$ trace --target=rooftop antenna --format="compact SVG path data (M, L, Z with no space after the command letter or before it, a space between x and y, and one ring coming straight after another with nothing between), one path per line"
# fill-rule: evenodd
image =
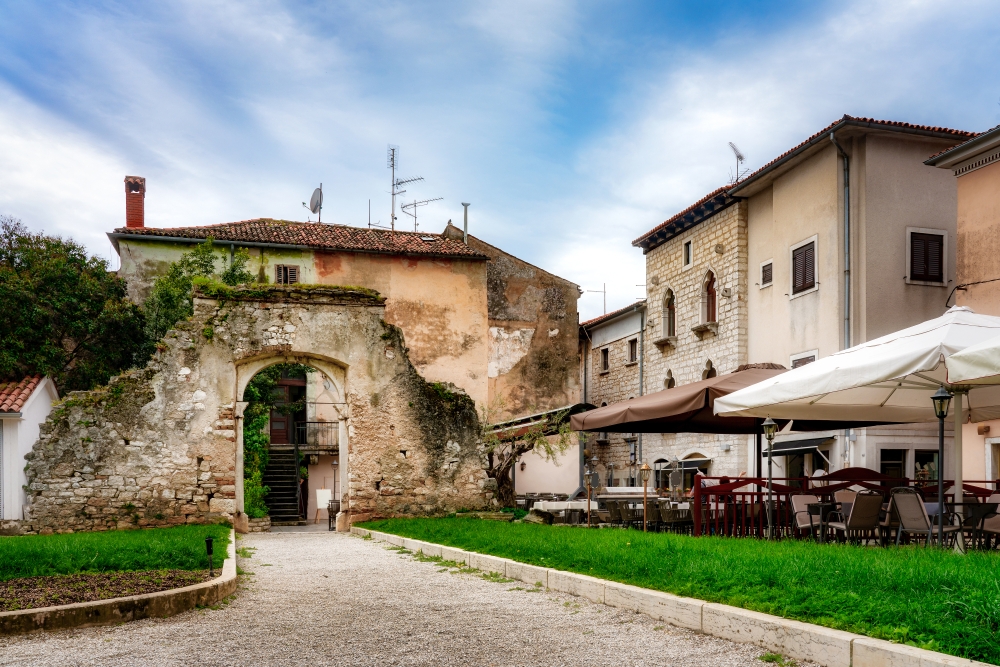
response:
M736 145L732 142L728 142L728 144L734 154L736 161L736 169L735 174L732 179L732 183L736 183L745 175L747 170L740 172L740 166L746 159L744 155Z
M442 200L442 197L437 197L432 199L416 201L416 200L412 202L401 206L401 211L414 218L414 232L418 232L417 213L417 207L424 206L432 202ZM406 210L411 208L412 212Z
M308 205L304 202L302 202L303 207L318 215L318 222L321 222L321 212L323 200L322 182L319 187L320 188L315 189L310 199L310 203Z
M607 314L606 299L606 283L602 283L602 290L585 290L585 292L599 293L603 293L603 304L604 314Z
M396 218L395 213L395 206L396 196L406 193L405 190L400 189L400 186L410 183L423 180L423 177L416 177L405 179L397 179L395 175L399 162L399 146L389 144L387 148L387 168L391 168L391 184L392 206L390 222L393 232Z

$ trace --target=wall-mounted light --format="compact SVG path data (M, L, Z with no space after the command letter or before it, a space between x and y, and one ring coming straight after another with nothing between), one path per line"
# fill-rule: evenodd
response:
M526 464L525 462L521 462L519 468L520 466L520 470L523 471L526 469Z

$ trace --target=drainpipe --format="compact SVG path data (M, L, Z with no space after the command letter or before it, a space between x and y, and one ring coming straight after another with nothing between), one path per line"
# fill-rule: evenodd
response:
M645 310L640 311L640 326L639 349L639 390L638 394L641 398L644 388L644 342L645 320ZM643 433L638 433L638 461L643 462Z
M830 132L829 138L843 160L843 195L844 217L844 335L843 350L851 347L851 281L850 224L849 157L836 139L834 132ZM852 440L852 429L845 429L844 436L845 452L849 452Z

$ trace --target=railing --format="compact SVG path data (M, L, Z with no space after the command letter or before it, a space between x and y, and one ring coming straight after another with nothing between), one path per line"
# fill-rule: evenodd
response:
M338 446L339 438L339 422L327 422L312 421L308 422L295 422L293 440L295 444L311 447L333 449Z
M766 478L749 478L705 477L699 474L695 478L691 506L694 535L715 535L765 537L768 525L767 510L768 487ZM864 468L848 468L823 477L803 478L772 478L773 504L773 533L775 537L798 535L790 497L800 494L814 495L825 501L833 501L835 492L847 489L856 490L864 489L881 493L887 502L892 489L901 486L915 487L929 501L937 501L937 482L904 478L892 478ZM963 492L984 499L1000 491L1000 480L971 480L963 483ZM954 502L954 480L944 480L946 502Z

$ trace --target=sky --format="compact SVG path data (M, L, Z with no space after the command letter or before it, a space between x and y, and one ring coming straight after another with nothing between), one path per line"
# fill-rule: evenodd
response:
M0 10L0 213L17 217L31 228L73 238L118 266L106 233L124 224L124 175L147 178L146 225L156 227L210 224L261 217L307 221L303 203L321 182L325 197L323 222L362 226L389 222L390 206L386 145L399 145L399 177L423 176L402 199L444 198L417 209L421 231L440 231L449 219L461 225L463 202L469 202L470 233L582 286L581 320L601 313L620 308L644 296L644 260L632 240L731 179L735 163L727 142L736 142L753 170L845 114L980 131L1000 123L1000 4L974 1L690 2L515 0L450 2L197 0L189 2L8 2ZM397 212L400 227L412 229L412 219Z

